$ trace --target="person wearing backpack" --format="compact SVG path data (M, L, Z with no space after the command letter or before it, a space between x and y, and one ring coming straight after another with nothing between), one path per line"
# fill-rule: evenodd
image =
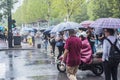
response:
M116 36L114 36L115 31L113 30L115 29L104 29L104 31L106 39L104 39L103 46L103 56L102 57L104 69L105 76L105 80L111 80L112 77L112 80L118 80L117 77L118 68L120 55L120 51L119 48L120 50L120 45L117 40Z

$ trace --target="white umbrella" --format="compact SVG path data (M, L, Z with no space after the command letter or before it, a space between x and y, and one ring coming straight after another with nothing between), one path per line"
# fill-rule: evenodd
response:
M62 31L64 27L65 23L64 24L63 22L59 24L54 27L51 31L51 33L58 32Z
M54 32L58 32L71 29L77 29L81 26L77 23L75 22L63 22L54 27L51 31L51 33Z
M67 26L63 29L66 30L73 29L77 29L81 27L78 23L72 22L67 22L66 25Z

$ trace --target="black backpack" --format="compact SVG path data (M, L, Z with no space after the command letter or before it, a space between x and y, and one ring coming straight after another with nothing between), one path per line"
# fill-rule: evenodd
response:
M113 44L109 39L105 39L111 44L111 46L108 59L110 62L120 62L120 51L118 47L116 46L117 40L116 38L116 40Z

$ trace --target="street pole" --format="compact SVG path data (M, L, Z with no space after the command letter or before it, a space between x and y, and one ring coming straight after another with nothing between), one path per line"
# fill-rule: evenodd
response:
M7 5L8 17L8 47L10 48L14 47L12 45L12 21L11 8L11 4L12 6L11 0L7 0Z

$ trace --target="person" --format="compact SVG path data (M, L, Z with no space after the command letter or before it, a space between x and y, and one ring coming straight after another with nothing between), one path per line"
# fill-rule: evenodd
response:
M92 49L92 50L93 55L96 51L95 44L95 38L94 31L93 30L95 29L89 28L88 27L87 36L87 37Z
M63 53L64 51L64 44L63 33L61 32L59 33L58 33L55 40L56 40L56 45L58 49L59 53L57 57L58 60Z
M44 45L44 47L47 52L48 44L48 36L46 35L44 35L44 41L43 39Z
M108 38L106 39L104 39L103 44L103 56L102 57L104 69L105 76L105 80L111 80L111 76L112 78L112 80L118 80L117 77L118 66L119 62L117 62L111 63L108 58L109 58L109 54L111 46L111 45L108 40L106 40L109 39L113 44L115 42L117 38L115 37L117 36L114 36L115 31L113 30L115 29L104 29L105 37ZM118 40L116 45L120 50L120 44L119 46Z
M79 36L82 42L81 56L81 61L82 61L81 65L84 64L90 64L92 61L92 51L89 41L88 41L86 32L82 32Z
M64 43L68 38L69 36L68 31L64 31L63 37L64 39Z
M69 36L71 36L67 39L64 47L65 49L63 56L63 61L65 61L66 65L66 69L68 78L71 80L77 80L76 75L78 68L81 63L81 53L82 43L79 37L76 37L75 32L75 30L71 30L73 29L69 30Z
M99 44L102 45L105 38L105 37L104 33L100 33L99 35L96 35L97 40L101 43Z
M1 29L0 32L0 39L3 39L3 33Z
M8 32L5 28L4 36L5 34L5 41L7 41L8 36Z
M55 55L55 47L56 41L55 40L55 36L51 36L50 41L51 49L52 47L51 54L52 52L54 57Z
M32 45L32 36L29 34L27 37L27 42L30 44L28 45Z
M30 34L32 38L32 45L35 46L35 32L31 31L30 30Z

